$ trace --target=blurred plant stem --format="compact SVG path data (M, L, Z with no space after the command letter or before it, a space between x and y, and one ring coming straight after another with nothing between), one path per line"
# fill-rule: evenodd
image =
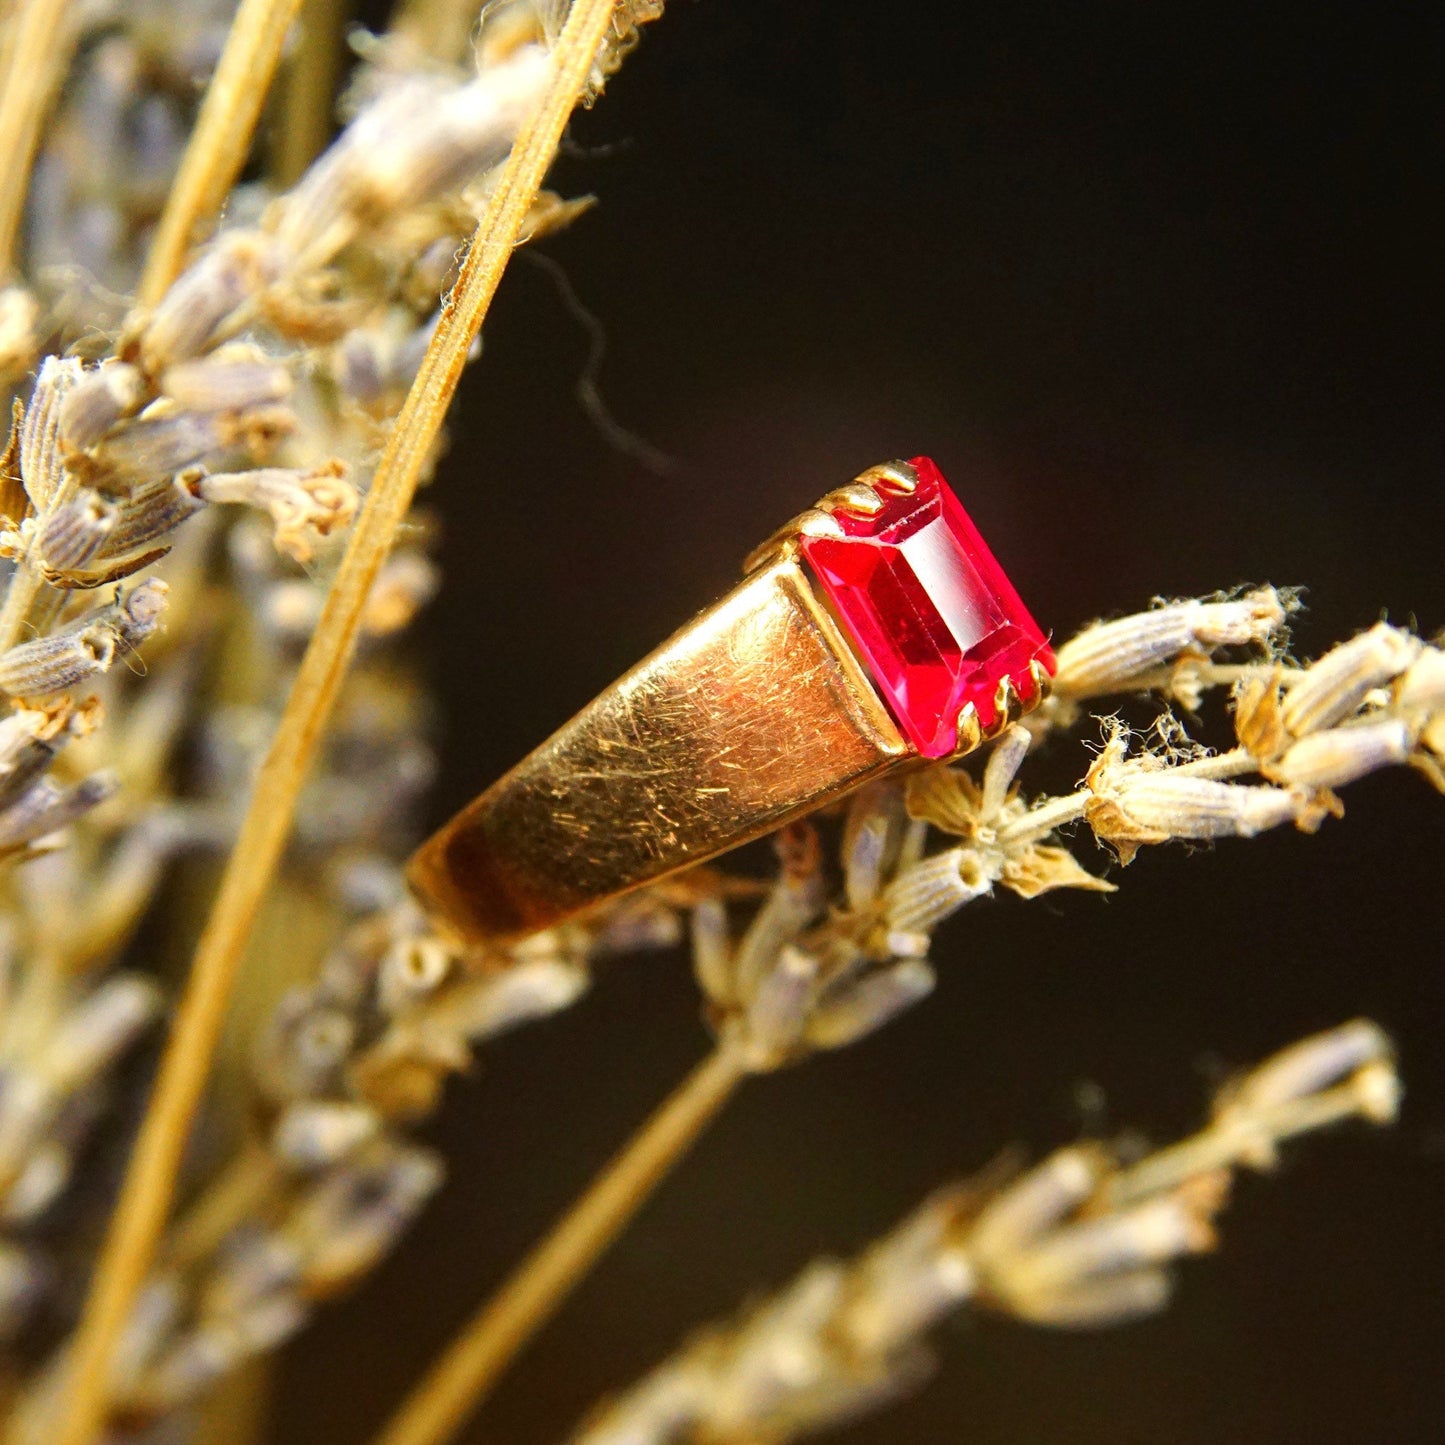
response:
M0 155L6 160L0 179L0 282L9 278L14 269L31 168L49 107L69 66L79 27L78 7L65 0L17 0L4 16L7 35L0 61Z
M302 0L297 37L286 71L271 170L277 188L290 189L329 142L333 131L337 85L345 53L344 32L352 9L351 0Z
M241 0L190 140L161 215L138 288L137 301L140 306L154 306L178 276L193 245L220 210L243 165L289 29L302 0Z
M552 1314L697 1139L749 1072L739 1052L719 1043L667 1099L497 1293L470 1320L376 1438L372 1445L443 1445L471 1416L508 1364Z

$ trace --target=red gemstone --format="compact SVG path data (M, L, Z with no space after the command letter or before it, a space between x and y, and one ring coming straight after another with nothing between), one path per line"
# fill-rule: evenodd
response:
M836 512L845 538L805 537L800 546L834 610L875 679L902 732L924 757L943 757L957 750L959 712L971 702L984 729L996 722L995 694L1006 676L1026 699L1033 689L1028 664L1037 659L1051 675L1056 665L1049 644L933 461L920 457L911 462L919 480L912 492L874 483L885 503L877 513Z

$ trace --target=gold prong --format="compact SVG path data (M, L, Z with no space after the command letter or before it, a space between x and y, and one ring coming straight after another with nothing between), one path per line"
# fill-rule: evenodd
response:
M745 559L743 571L746 576L762 567L793 556L800 537L842 538L846 535L833 513L848 512L868 516L876 514L885 504L887 494L908 494L917 488L917 472L907 461L895 460L870 467L850 483L829 492L813 507L795 517L756 548Z
M911 493L916 489L918 480L917 473L913 466L906 461L896 459L870 467L855 478L857 482L897 493Z
M957 744L954 756L961 756L978 748L984 739L984 735L976 706L970 701L960 711L957 722Z
M1023 706L1021 698L1012 678L1005 675L1000 681L994 696L995 722L988 732L988 736L995 736L1021 717L1023 713Z
M799 537L818 537L841 538L845 536L841 525L831 513L818 507L813 507L796 516L750 553L744 561L743 572L748 575L762 567L784 559L793 554Z
M1048 697L1052 688L1052 678L1047 670L1038 659L1033 659L1029 665L1028 672L1033 685L1034 695L1030 705L1036 705Z
M842 527L831 512L819 507L813 507L798 515L789 525L787 530L798 536L811 537L844 538L845 534Z
M884 501L873 487L860 482L853 482L830 492L817 503L817 508L830 513L841 510L872 516L882 508Z

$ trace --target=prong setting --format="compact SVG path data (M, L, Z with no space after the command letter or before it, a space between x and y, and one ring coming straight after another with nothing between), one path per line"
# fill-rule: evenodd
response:
M910 494L916 490L918 483L917 469L907 461L896 459L869 467L854 480L859 483L897 495Z
M1012 677L1004 676L999 682L994 695L995 720L992 731L995 735L1019 719L1023 715L1024 707L1020 693Z
M957 747L955 756L961 756L977 749L985 739L984 731L975 705L969 701L960 711L957 723Z
M818 502L817 508L827 512L844 511L860 515L870 516L876 514L884 505L884 499L875 488L859 480L833 490Z
M957 746L950 759L956 760L974 751L984 743L996 739L1010 726L1032 711L1050 692L1051 678L1046 668L1036 659L1029 663L1027 673L1021 678L1006 676L1000 680L994 695L994 720L987 726L982 726L976 706L970 702L961 709L957 724Z
M907 461L895 460L868 468L849 483L830 491L812 507L792 518L749 554L744 563L743 572L748 575L762 567L787 559L796 553L798 541L806 537L843 537L843 528L832 518L839 512L863 517L876 515L886 504L889 497L911 494L919 484L917 470Z
M796 554L799 541L804 538L841 538L845 533L829 508L821 503L797 515L751 552L745 560L743 570L745 575L777 562L786 560Z
M845 534L833 514L842 513L864 517L876 515L887 503L889 497L911 494L918 486L918 475L914 466L906 461L894 460L867 468L851 482L829 492L815 505L791 519L748 555L742 568L745 575L793 556L801 539L809 537L839 538Z

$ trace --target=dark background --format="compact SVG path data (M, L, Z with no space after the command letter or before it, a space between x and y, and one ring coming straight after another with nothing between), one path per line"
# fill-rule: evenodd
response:
M616 415L676 460L661 477L606 445L573 399L588 340L544 271L519 262L503 284L433 498L446 519L445 590L422 633L446 728L438 822L728 584L743 553L784 518L874 460L924 451L938 459L1043 623L1063 635L1091 617L1252 580L1308 585L1300 649L1314 651L1381 616L1445 624L1440 325L1441 47L1428 6L865 3L861 0L675 0L593 113L579 121L558 185L600 195L598 210L545 246L607 331L602 387ZM511 1374L465 1439L523 1445L559 1440L598 1395L632 1381L698 1324L789 1278L817 1252L854 1252L943 1180L972 1171L1013 1140L1041 1151L1080 1133L1096 1085L1107 1123L1175 1134L1195 1123L1219 1069L1364 1012L1396 1033L1410 1092L1400 1128L1320 1137L1292 1151L1278 1177L1243 1183L1216 1257L1186 1266L1169 1314L1113 1333L1061 1335L968 1318L942 1332L939 1377L915 1399L836 1435L841 1442L1434 1442L1440 1434L1445 1275L1445 996L1439 946L1445 800L1404 772L1350 790L1348 817L1311 838L1284 832L1199 853L1155 849L1122 875L1119 895L977 904L941 934L937 995L871 1042L750 1086ZM707 1046L685 960L674 953L608 965L585 1003L490 1050L428 1133L451 1158L452 1180L400 1253L291 1350L280 1385L278 1440L362 1442L457 1325Z

